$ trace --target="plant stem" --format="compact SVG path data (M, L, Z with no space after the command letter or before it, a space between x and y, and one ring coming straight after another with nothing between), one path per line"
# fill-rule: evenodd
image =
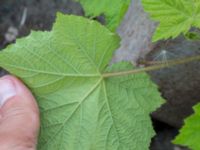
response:
M155 65L150 66L142 68L138 68L133 70L131 70L119 72L104 73L103 76L105 78L117 76L121 76L133 74L144 72L150 71L157 70L164 68L169 68L169 67L181 64L183 64L195 61L200 60L200 55L196 56L194 56L185 58L172 60L167 62L168 63L162 63Z

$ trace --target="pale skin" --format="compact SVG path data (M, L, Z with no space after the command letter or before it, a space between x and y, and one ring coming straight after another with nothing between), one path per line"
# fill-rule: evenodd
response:
M25 85L18 79L17 78L10 75L7 75L7 76L0 78L0 101L1 105L0 110L0 150L36 150L37 140L39 129L40 123L39 114L39 110L36 102L35 99L31 93Z

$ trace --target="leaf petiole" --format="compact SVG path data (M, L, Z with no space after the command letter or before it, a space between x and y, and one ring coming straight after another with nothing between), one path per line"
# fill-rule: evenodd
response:
M185 58L181 58L168 61L167 63L163 62L156 63L156 65L148 66L149 67L139 68L135 69L126 71L116 72L105 73L102 75L105 79L106 78L117 76L123 76L133 74L144 72L157 70L165 68L168 68L172 66L183 64L195 61L200 60L200 55L196 55L198 56L193 56Z

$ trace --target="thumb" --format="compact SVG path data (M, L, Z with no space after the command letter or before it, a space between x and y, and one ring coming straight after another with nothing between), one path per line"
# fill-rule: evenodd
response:
M30 92L17 78L10 76L6 76L2 78L0 78L0 149L3 150L10 150L8 149L16 150L31 149L31 150L36 148L37 139L39 127L39 112L37 104L34 98Z

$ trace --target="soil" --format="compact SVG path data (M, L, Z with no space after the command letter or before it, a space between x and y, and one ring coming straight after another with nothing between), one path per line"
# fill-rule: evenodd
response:
M153 114L154 118L156 118L161 121L163 121L173 126L180 128L183 124L183 120L188 116L193 113L192 107L196 104L200 102L200 93L199 95L200 87L200 78L199 80L200 72L200 61L192 62L163 69L157 71L149 72L153 80L154 80L161 90L162 95L168 102L165 104L154 113ZM200 41L191 41L187 40L183 37L179 36L181 37L165 42L160 42L158 46L147 56L149 60L154 61L162 61L166 63L170 60L174 59L183 58L199 55L200 53Z
M0 3L0 49L4 48L9 44L13 42L12 39L13 36L19 38L28 35L30 32L30 30L50 30L55 19L56 12L58 11L69 14L83 15L84 13L79 3L74 2L70 0L50 0L52 1L46 0L20 0L16 1L10 0L1 0ZM153 120L155 129L157 134L153 140L152 139L151 150L183 150L183 148L176 147L170 142L178 132L176 128L168 125L159 120ZM23 25L19 25L22 21L23 16L27 9L27 12L25 22ZM0 76L1 76L7 73L1 69Z

